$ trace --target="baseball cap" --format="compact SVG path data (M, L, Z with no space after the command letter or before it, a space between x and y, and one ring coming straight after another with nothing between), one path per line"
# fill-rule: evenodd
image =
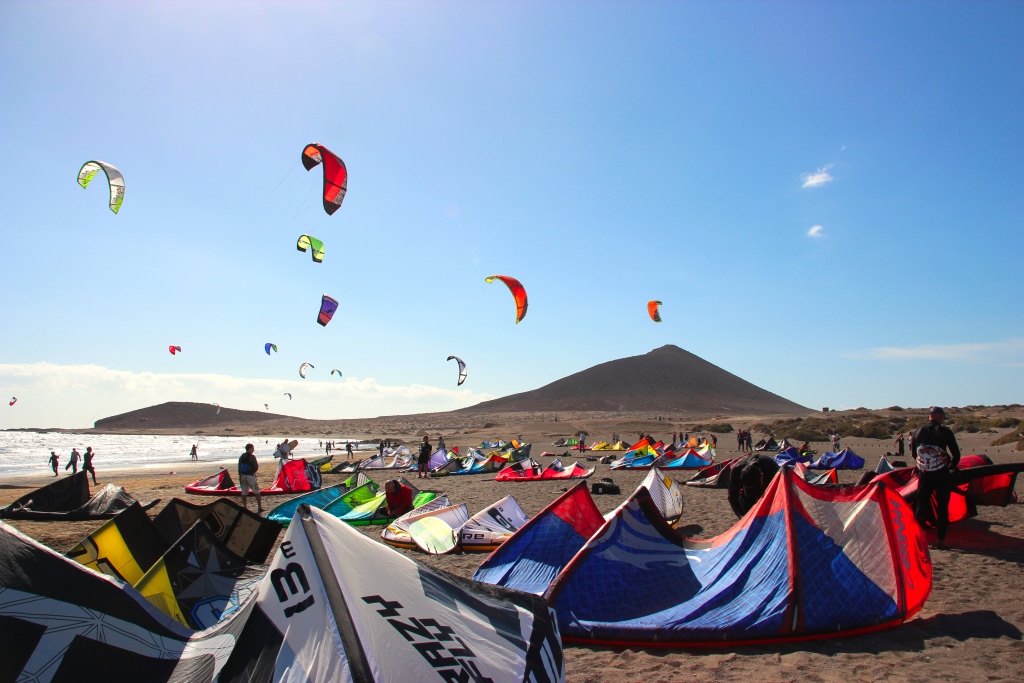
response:
M933 406L929 408L928 414L931 415L938 414L945 415L944 411L941 407Z

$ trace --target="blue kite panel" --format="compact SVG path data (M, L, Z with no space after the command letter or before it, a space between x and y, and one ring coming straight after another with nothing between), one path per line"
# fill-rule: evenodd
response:
M335 486L315 491L296 497L277 506L264 516L267 518L279 522L287 526L293 517L299 505L306 504L318 508L322 508L332 501L344 494L348 489L343 486Z
M789 596L789 569L784 512L765 517L756 517L722 546L710 548L686 548L661 533L634 501L621 510L615 524L588 545L588 553L570 569L564 585L560 586L554 604L563 636L627 642L642 641L713 640L746 639L776 635L781 627Z
M774 458L775 462L780 466L787 465L791 466L798 462L808 463L811 459L810 456L803 456L793 447L789 447L779 452Z
M860 469L864 467L865 461L850 449L842 449L839 453L825 453L815 462L808 466L811 469Z
M897 604L887 593L868 578L844 553L834 540L798 513L794 522L799 563L799 577L802 609L805 628L812 631L847 630L873 626L890 620L897 615Z
M554 578L587 541L572 525L549 511L540 515L528 526L524 527L515 535L504 543L485 560L473 575L474 580L542 595Z

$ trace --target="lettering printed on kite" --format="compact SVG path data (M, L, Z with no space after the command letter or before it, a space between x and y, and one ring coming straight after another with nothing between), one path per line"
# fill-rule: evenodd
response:
M280 603L287 603L295 596L299 595L299 588L304 595L310 592L310 585L302 566L297 562L291 562L283 568L274 569L271 573L271 581ZM315 602L314 595L309 595L297 603L289 605L284 608L284 618L289 618L311 607Z
M402 604L397 601L387 601L379 595L361 597L366 604L380 604L383 609L376 610L396 631L404 637L436 671L443 681L474 681L478 683L493 683L493 679L482 675L476 663L474 653L451 627L441 624L432 618L407 617L408 623L394 617L401 617Z
M911 570L909 543L905 532L906 524L900 508L896 501L892 500L890 503L890 508L893 518L897 539L897 544L900 561L904 568L904 575L907 582L907 588L914 591L913 573Z

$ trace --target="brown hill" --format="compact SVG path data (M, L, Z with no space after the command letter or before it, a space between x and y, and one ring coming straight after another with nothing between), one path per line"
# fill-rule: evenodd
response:
M251 411L222 408L219 415L216 407L207 403L177 402L168 402L97 420L94 424L95 428L101 430L145 430L150 428L169 429L220 428L235 425L264 425L280 420L291 422L303 422L301 419L267 412Z
M732 415L805 414L809 409L756 386L674 345L667 345L643 355L606 362L556 381L534 390L484 402L455 412L477 413L486 412L597 411L626 412L638 411L679 412Z

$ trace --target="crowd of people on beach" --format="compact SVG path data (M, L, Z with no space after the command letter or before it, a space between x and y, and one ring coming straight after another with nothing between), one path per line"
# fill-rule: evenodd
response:
M90 474L94 485L97 484L94 463L95 453L91 447L87 447L84 454L79 452L77 448L73 448L64 469L66 471L70 469L72 475L77 474L80 461L82 465L82 471ZM48 463L54 472L54 476L59 476L60 455L55 451L51 451Z

